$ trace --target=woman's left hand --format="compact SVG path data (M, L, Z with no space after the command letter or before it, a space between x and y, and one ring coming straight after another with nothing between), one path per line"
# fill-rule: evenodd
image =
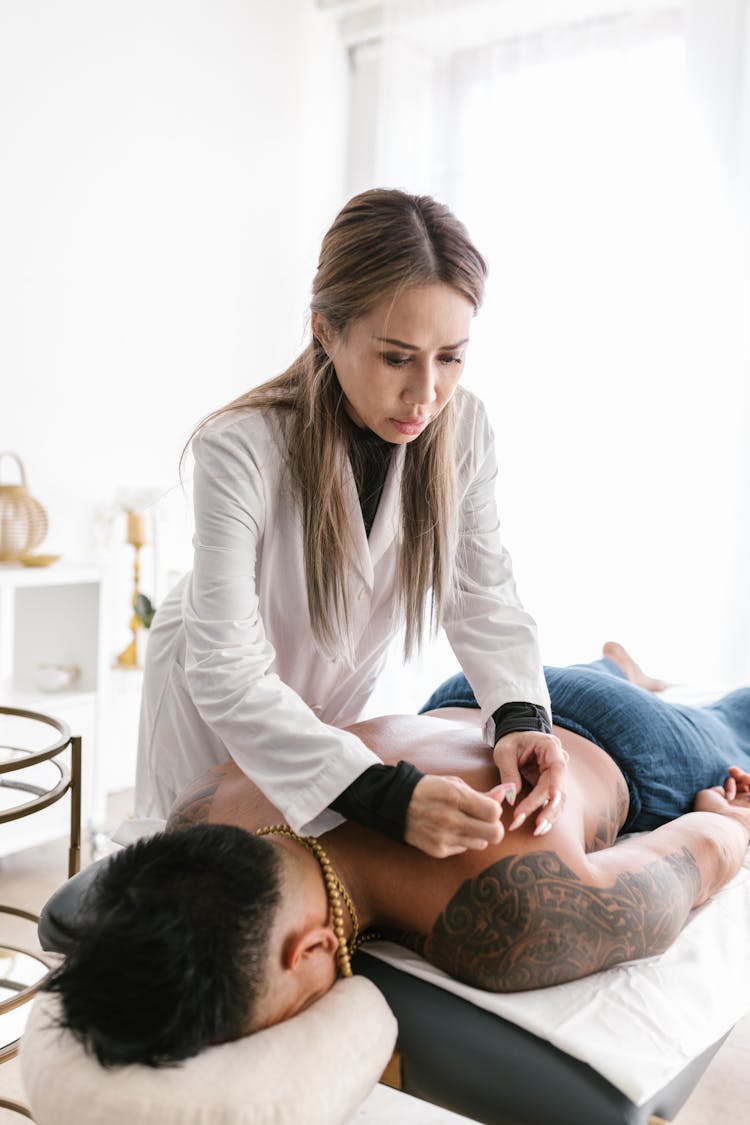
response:
M493 755L503 784L514 783L517 795L522 789L521 774L533 786L532 790L514 810L515 814L510 826L510 831L519 828L535 811L540 810L535 826L534 835L544 835L561 814L565 802L567 783L566 775L568 755L556 735L533 731L518 731L504 735L495 746Z

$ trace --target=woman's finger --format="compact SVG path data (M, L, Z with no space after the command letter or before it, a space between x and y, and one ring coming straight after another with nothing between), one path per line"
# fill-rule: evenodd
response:
M505 782L494 787L487 792L487 796L497 801L498 805L502 805L503 801L507 801L509 805L514 805L517 793L516 783L512 782Z
M523 786L519 768L519 755L513 742L507 736L496 745L494 753L494 760L501 778L501 784L514 787L514 794L518 794Z
M546 834L561 815L564 805L564 791L560 788L553 785L545 773L539 783L523 800L514 811L515 815L510 825L510 831L514 831L521 827L534 813L539 812L535 824L535 834L542 835Z
M500 807L496 799L474 790L459 778L427 775L420 780L415 788L407 811L405 841L434 857L443 858L471 847L485 847L502 839L504 832L500 819Z

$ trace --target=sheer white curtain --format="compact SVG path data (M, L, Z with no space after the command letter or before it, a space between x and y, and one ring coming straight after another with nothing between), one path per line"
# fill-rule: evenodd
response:
M737 513L739 549L735 557L735 575L730 594L735 611L731 633L731 648L734 664L746 682L750 677L750 498L750 347L750 299L747 295L750 275L750 0L687 0L686 35L689 85L695 107L703 126L705 141L718 158L730 195L730 220L738 245L745 286L739 288L741 305L735 328L739 337L735 361L745 394L738 394L735 401L741 435L739 452L741 493Z
M711 104L712 72L725 77L730 44L736 44L740 3L731 0L733 35L719 35L715 24L724 0L689 7L636 4L631 15L610 15L607 4L560 4L555 26L549 26L549 6L414 0L389 5L389 17L369 45L371 166L355 165L354 188L366 180L439 194L463 219L492 266L487 301L476 323L465 381L486 401L496 430L501 469L498 500L522 596L540 623L545 659L551 663L588 659L608 636L619 637L660 674L713 687L750 680L750 504L748 500L750 392L748 331L750 238L742 239L743 192L737 188L748 164L742 129L747 55L733 56L734 79ZM450 665L444 649L437 647L436 672Z

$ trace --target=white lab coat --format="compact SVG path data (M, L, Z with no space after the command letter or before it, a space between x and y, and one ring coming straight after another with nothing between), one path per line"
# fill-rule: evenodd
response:
M399 491L406 447L394 451L369 541L366 536L353 475L347 476L348 501L355 548L349 575L352 613L351 644L331 653L321 653L312 635L306 595L301 520L285 470L279 430L273 412L252 408L222 414L194 439L195 567L161 604L150 630L142 704L136 789L136 815L165 817L181 788L210 766L232 758L282 812L295 830L319 834L342 820L326 806L377 759L356 737L340 729L358 718L383 665L387 647L399 629L394 600L400 517ZM460 387L456 395L456 436L459 513L459 554L463 562L460 588L443 617L447 635L480 704L488 743L492 743L492 712L506 702L525 701L549 707L534 621L523 609L516 594L509 556L502 546L495 500L496 466L493 438L482 403Z

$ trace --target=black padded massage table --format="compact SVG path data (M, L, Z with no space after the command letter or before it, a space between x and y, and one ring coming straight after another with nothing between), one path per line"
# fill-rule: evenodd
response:
M681 1073L644 1105L638 1106L594 1069L526 1030L443 989L404 972L364 952L358 952L353 963L354 971L368 977L384 994L399 1024L397 1051L398 1075L392 1082L406 1093L488 1125L647 1125L653 1117L669 1122L683 1105L727 1035L690 1062Z

